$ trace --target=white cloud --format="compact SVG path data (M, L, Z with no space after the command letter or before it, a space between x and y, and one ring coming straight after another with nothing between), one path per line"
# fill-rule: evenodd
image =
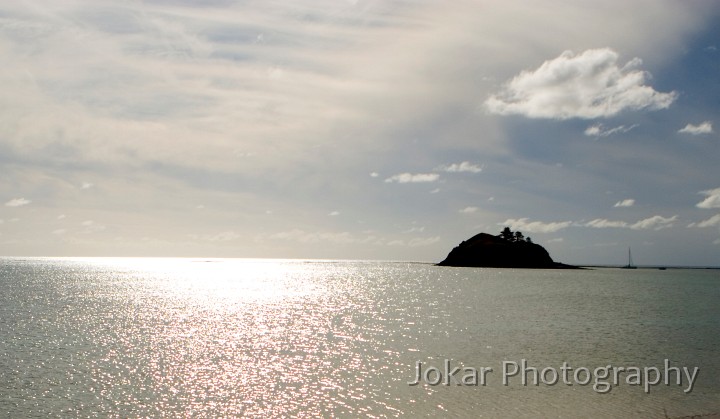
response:
M716 188L711 190L701 191L701 194L707 195L706 199L696 205L699 208L709 209L714 208L720 208L720 188Z
M81 232L87 234L100 232L106 230L106 226L99 224L92 220L87 220L80 223L84 228Z
M585 224L586 227L599 228L624 228L628 226L628 223L621 221L613 221L605 219L595 219Z
M412 247L416 247L427 246L434 244L440 241L440 237L438 236L433 236L435 237L421 238L415 238L411 239L408 243L408 246Z
M24 198L15 198L5 203L5 206L12 207L18 207L26 205L31 203L32 201L28 200Z
M477 212L479 209L478 207L472 206L468 206L458 211L459 213L468 214Z
M390 183L394 182L401 183L419 183L434 182L438 180L440 176L434 173L421 173L417 174L405 173L401 173L385 179L385 183Z
M705 121L698 125L694 125L689 123L683 128L678 131L678 133L685 133L693 135L697 135L708 134L713 133L712 122L710 121Z
M503 115L519 114L531 118L565 119L574 118L595 118L612 117L625 110L653 109L664 109L669 107L678 95L674 92L666 93L657 92L651 87L645 85L646 73L638 69L642 61L636 57L623 66L618 65L618 54L609 48L587 50L577 55L570 51L565 51L557 58L546 61L534 71L523 71L504 85L502 92L490 96L485 102L486 108L492 113Z
M195 241L214 242L227 242L234 241L243 237L245 235L237 233L233 231L224 231L219 233L213 234L204 234L200 235L196 234L189 234L188 236L191 240ZM149 238L143 238L143 240L152 240Z
M370 175L371 177L375 178L379 176L379 173L375 172L371 172Z
M288 240L306 244L323 243L328 242L338 244L347 244L360 242L360 240L348 232L308 232L301 229L293 229L286 231L272 234L268 238L275 240Z
M440 192L441 190L440 188L436 188L432 190L428 193L432 194L436 194Z
M412 227L409 229L401 232L404 234L417 233L421 233L425 231L425 227L423 226L421 227Z
M602 131L603 133L603 128L602 124L596 124L588 127L583 133L587 136L601 136Z
M333 211L327 214L330 216L336 216L340 215L340 212L338 211Z
M635 230L648 229L660 230L666 228L672 227L674 222L678 219L677 215L667 218L657 215L644 219L637 222L629 226L630 228Z
M702 228L720 226L720 214L717 214L707 220L702 221L698 223L692 223L687 227L695 227Z
M612 128L607 128L602 124L598 123L590 126L584 131L584 135L598 138L603 137L607 137L617 133L626 133L639 126L639 124L635 124L628 126L622 125Z
M435 170L439 171L443 171L452 173L459 172L479 173L483 171L483 167L471 163L467 161L464 161L460 163L455 163L445 166L438 166Z
M231 231L226 231L214 235L204 236L203 235L203 239L213 242L223 242L232 241L238 239L242 237L242 235Z
M88 189L94 186L92 183L88 182L82 182L81 187L81 189Z
M584 224L579 225L592 228L629 228L634 230L653 229L657 230L672 227L678 216L667 218L657 215L638 221L632 224L622 221L618 221L603 219L595 219ZM562 222L544 223L535 221L530 223L526 217L519 219L509 219L500 225L508 226L514 230L524 230L528 232L538 232L545 233L558 231L573 224L569 221Z
M416 247L429 246L436 243L440 241L440 236L433 236L435 237L421 238L414 238L407 241L399 239L388 241L386 243L382 241L379 243L383 243L388 246L399 246Z
M615 204L614 207L631 207L635 204L635 200L633 199L627 199L620 201Z
M539 233L546 233L555 232L568 227L573 223L571 221L555 222L546 223L538 221L528 221L528 218L522 218L518 219L509 219L498 225L509 226L512 230L523 230L524 232Z
M428 246L440 241L440 236L430 237L418 237L407 240L399 239L395 239L391 240L385 237L380 237L366 230L365 234L355 234L345 231L341 232L323 231L312 232L297 228L268 235L262 235L260 239L265 238L272 240L287 241L297 242L303 244L320 244L324 243L343 244L358 244L378 246L396 246L415 247ZM424 226L419 228L413 228L402 233L420 232L424 230Z
M596 219L586 223L582 226L594 228L629 228L635 230L653 229L656 230L672 227L678 218L678 215L668 218L657 215L651 217L638 221L632 224L624 221L601 219Z

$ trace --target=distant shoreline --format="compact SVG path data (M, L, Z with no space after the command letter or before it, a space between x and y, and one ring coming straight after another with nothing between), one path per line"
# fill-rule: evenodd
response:
M646 266L637 266L637 269L648 270L720 270L720 267L704 266L676 266L658 265L656 266L650 265ZM597 268L616 269L620 269L624 268L620 265L577 265L586 268Z

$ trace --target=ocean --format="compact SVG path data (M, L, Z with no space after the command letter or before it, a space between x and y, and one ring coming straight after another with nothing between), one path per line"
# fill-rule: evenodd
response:
M672 269L513 270L438 267L425 263L352 261L212 259L97 258L1 258L0 273L0 416L12 418L81 417L376 417L423 416L505 418L565 417L570 418L658 418L719 414L720 403L720 270Z

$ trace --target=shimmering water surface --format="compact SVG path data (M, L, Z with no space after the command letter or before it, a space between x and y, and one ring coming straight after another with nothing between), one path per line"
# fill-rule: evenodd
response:
M340 261L151 259L32 259L4 258L0 262L0 417L278 417L443 415L477 417L668 417L720 412L720 270L514 270L452 268L410 263ZM560 367L564 361L575 367L623 366L662 367L666 358L674 365L701 368L692 393L683 393L685 386L654 386L649 392L623 383L602 395L590 385L522 385L518 379L502 386L501 362L525 360L534 367ZM446 360L459 367L493 367L485 386L407 385L414 380L416 362L441 368Z

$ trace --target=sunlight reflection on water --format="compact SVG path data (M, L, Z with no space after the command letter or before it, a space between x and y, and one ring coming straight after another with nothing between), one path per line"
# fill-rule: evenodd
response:
M42 301L42 305L60 305L62 309L57 316L44 309L49 321L43 332L64 343L58 346L44 345L35 356L35 363L46 356L61 357L67 373L46 380L62 393L52 410L85 414L90 411L119 416L156 415L171 412L192 416L263 416L355 414L372 411L388 413L394 410L381 399L374 406L373 376L398 365L391 351L381 351L378 346L387 330L373 318L364 299L372 296L362 283L367 271L354 265L302 261L150 259L91 259L66 261L59 272L39 262L33 271L47 269L46 280L37 286L50 285L60 298ZM22 386L28 395L40 382L25 382Z
M113 361L126 357L119 364L124 365L134 360L143 360L150 392L158 398L151 406L155 412L175 412L179 409L190 415L284 415L292 413L314 415L328 413L320 410L322 406L342 405L344 383L337 381L334 370L360 370L364 361L357 356L346 357L348 346L354 344L343 330L343 312L350 307L337 301L335 293L342 293L341 289L329 289L330 278L342 276L339 265L292 261L244 260L150 260L121 260L109 265L122 271L124 281L133 290L119 288L116 298L129 298L133 304L132 322L118 342L105 342L105 347L120 343L120 349L113 353ZM101 381L111 382L119 378L111 375ZM96 375L104 373L101 365L97 365ZM154 330L142 330L149 326Z

